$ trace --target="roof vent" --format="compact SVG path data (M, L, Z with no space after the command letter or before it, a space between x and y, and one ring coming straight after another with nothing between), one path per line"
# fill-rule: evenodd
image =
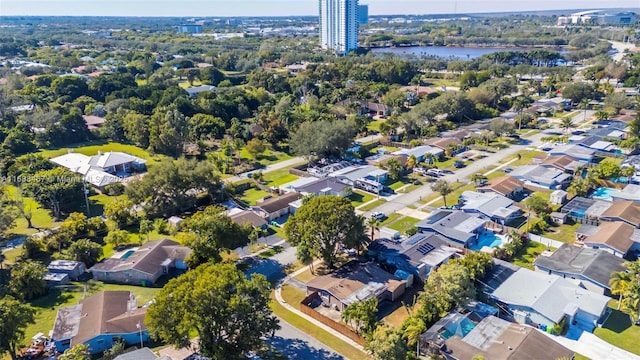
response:
M509 349L507 350L512 350L514 349L510 346L506 347Z

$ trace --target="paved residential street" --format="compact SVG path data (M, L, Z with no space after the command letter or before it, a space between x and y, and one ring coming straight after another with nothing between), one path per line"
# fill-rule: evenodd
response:
M331 349L312 337L302 332L288 323L280 320L281 329L276 332L276 336L267 338L266 342L292 360L341 360L345 358L336 353Z

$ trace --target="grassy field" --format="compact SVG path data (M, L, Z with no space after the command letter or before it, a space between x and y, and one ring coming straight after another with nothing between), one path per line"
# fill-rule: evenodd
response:
M375 195L362 191L358 190L354 190L352 194L348 198L350 199L353 206L356 207L373 200L375 197Z
M633 325L629 316L629 315L623 312L616 310L617 304L616 300L611 300L608 306L612 308L612 313L602 327L594 329L594 335L595 335L611 344L633 353L640 355L640 342L637 340L640 339L640 326Z
M514 155L515 156L504 158L499 162L503 164L515 159L517 159L508 166L520 166L530 164L536 155L545 155L547 153L538 151L523 150Z
M564 224L557 226L549 227L549 230L543 233L542 236L555 240L570 244L573 244L575 240L575 234L577 230L581 224L578 223L574 224Z
M374 120L369 122L367 125L367 130L375 132L380 132L380 125L386 121L386 119L377 119L379 120Z
M310 271L308 267L307 268L307 269L296 276L294 277L297 279L303 282L307 282L316 277Z
M26 346L30 341L32 336L39 332L47 334L53 327L58 308L74 305L83 298L84 288L84 284L80 283L74 283L74 285L68 287L65 291L53 290L45 296L35 300L30 303L37 311L36 320L35 324L29 325L26 329L26 338L24 342ZM136 297L140 306L153 299L160 290L160 288L148 288L135 286L111 284L107 284L100 282L91 281L86 283L86 292L87 296L100 291L109 290L132 291Z
M259 200L270 194L267 192L259 189L253 188L249 188L251 189L246 190L240 198L241 200L250 205L256 205L258 200Z
M275 297L272 292L272 297L271 308L274 314L280 318L308 335L313 337L322 343L333 349L340 354L349 359L366 359L367 355L339 338L312 324L305 319L287 310L275 300ZM296 299L298 297L293 297L292 299Z
M533 263L537 256L541 254L543 251L547 250L547 246L543 244L531 241L528 244L526 249L522 249L511 261L516 265L533 270L534 270ZM553 247L551 250L555 250Z
M396 230L402 233L406 233L406 231L415 226L415 224L419 222L421 220L410 217L406 216L408 217L403 217L392 223L387 226L388 227L394 230Z
M292 156L283 152L273 151L275 150L268 149L262 154L258 156L256 160L262 165L266 166L283 161L288 160L292 158ZM247 148L242 148L240 154L241 158L251 160L253 158L246 149Z
M298 179L298 177L289 173L289 168L284 168L265 173L264 174L264 180L267 186L278 186L294 181Z
M13 235L30 235L38 231L36 228L50 228L59 225L59 223L55 222L49 210L43 207L33 199L24 196L25 205L32 213L32 225L36 227L31 229L27 228L27 221L21 217L16 220L13 228L7 232L9 237ZM15 199L18 194L18 187L7 185L5 188L9 197Z
M385 199L378 199L376 200L371 202L365 205L360 206L358 209L358 210L365 211L370 211L377 207L382 205L386 203L388 201Z

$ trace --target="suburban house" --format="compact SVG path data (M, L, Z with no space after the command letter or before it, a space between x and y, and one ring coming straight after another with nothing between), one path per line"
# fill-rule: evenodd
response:
M595 150L573 144L564 144L566 145L561 145L554 148L549 151L548 152L550 156L561 156L566 155L571 157L577 160L586 162L591 164L595 155Z
M295 202L303 197L302 194L295 192L291 192L277 197L273 197L260 202L255 206L251 206L252 210L258 214L268 222L270 222L292 213L291 203Z
M477 215L464 212L460 210L452 210L440 209L435 211L427 218L417 223L416 226L420 232L426 234L433 233L438 234L454 246L469 247L472 243L478 239L479 235L484 229L486 221Z
M585 224L576 230L576 244L597 249L601 249L621 258L625 257L630 250L639 248L640 242L638 244L640 232L638 229L624 222L618 221L614 222L603 222L598 226Z
M364 179L376 182L380 184L386 182L388 175L388 171L369 165L363 165L359 166L350 166L336 171L329 174L330 177L334 177L351 186L355 186L357 180Z
M434 138L428 139L424 142L429 146L440 149L444 152L450 147L455 146L460 148L460 152L462 149L462 141L455 137L443 137L441 138Z
M569 185L572 180L572 176L560 170L539 165L525 165L514 169L509 175L522 181L527 185L549 189L562 189Z
M216 90L216 86L206 85L200 85L202 86L190 87L184 89L189 95L189 97L193 98L197 97L200 93L208 92L212 92Z
M316 196L329 195L345 197L352 195L352 187L335 178L330 177L326 178L322 178L295 188L296 191L304 195L314 195Z
M540 162L541 166L553 168L564 172L570 174L575 174L575 171L579 168L584 167L588 164L583 161L577 160L567 155L560 156L549 156L544 159Z
M428 154L432 155L436 158L441 158L444 153L444 150L434 147L427 145L423 145L407 149L401 149L392 153L392 155L404 155L408 157L415 156L417 162L424 162L429 155Z
M109 258L95 265L89 269L92 274L94 279L105 282L149 286L153 284L162 276L168 274L173 269L186 270L188 267L185 261L191 253L191 249L171 240L163 239L164 240L151 241L144 244L138 248L127 251L120 258Z
M81 300L78 304L60 309L57 314L51 336L57 351L62 352L77 344L88 344L90 354L101 354L118 342L123 341L128 347L150 339L144 320L147 308L139 308L135 296L130 291L103 291Z
M604 140L600 137L591 135L574 135L569 138L569 144L571 144L579 146L597 151L603 151L608 152L613 151L616 147L612 142Z
M446 360L467 360L481 358L495 360L543 360L572 359L575 353L532 327L513 323L494 316L488 316L475 325L471 330L461 329L445 339L441 352ZM446 333L445 337L450 335Z
M240 225L250 224L253 228L257 228L266 229L268 225L267 221L262 217L252 211L243 210L229 215L232 221Z
M517 198L524 190L524 182L513 177L508 175L506 176L498 177L491 180L485 185L477 188L478 193L494 193L508 198L513 199Z
M127 177L135 171L144 171L146 168L146 160L121 152L98 152L98 154L93 156L88 156L78 153L70 152L64 155L50 159L55 164L66 168L75 173L82 174L86 182L91 184L96 187L103 188L107 185L120 182L122 178Z
M370 244L368 250L368 254L380 262L396 270L401 270L417 276L423 283L429 275L431 271L439 267L457 254L458 249L449 246L446 240L435 234L425 234L419 233L412 236L408 239L399 240L387 239L377 239Z
M102 127L106 121L107 120L103 117L96 116L92 115L83 115L83 118L89 130L93 130L98 129Z
M622 161L621 166L623 168L629 167L633 167L637 170L635 171L640 171L640 155L632 155L628 156Z
M467 213L477 214L487 219L495 222L504 225L517 218L522 216L522 210L513 204L514 200L501 195L493 193L484 193L469 191L464 191L459 198L459 205L460 209Z
M316 294L321 300L323 305L339 311L343 311L348 306L354 303L368 300L376 296L381 301L387 300L394 301L404 294L407 282L385 271L377 265L373 263L360 263L352 261L330 274L316 277L307 283L307 295Z
M388 116L390 113L390 108L383 104L371 102L367 102L362 100L350 98L335 103L335 106L348 107L352 106L358 108L358 115L382 116Z
M591 333L603 317L607 309L609 297L590 291L569 280L556 275L549 275L523 268L519 268L515 271L509 273L498 280L494 291L488 294L490 299L496 302L499 308L508 310L507 314L520 324L527 324L545 329L560 323L565 318L571 332L572 326Z
M366 163L373 166L380 167L384 166L390 159L397 159L401 163L403 167L407 167L406 166L408 159L408 155L400 154L379 153L365 158Z
M68 260L54 260L46 267L50 273L54 273L67 274L71 280L77 281L87 270L84 263L76 261Z
M584 287L593 292L610 296L610 292L609 281L613 272L621 272L625 269L622 265L624 260L604 250L585 247L573 246L568 244L564 244L550 255L542 254L535 259L534 264L536 271L544 272L560 276L564 278L579 280Z
M611 197L614 202L623 201L633 201L639 204L640 200L640 185L636 184L628 184L621 190L613 191L609 192Z
M634 201L626 200L612 202L610 206L600 215L600 220L605 221L621 221L633 226L637 228L640 227L640 205Z

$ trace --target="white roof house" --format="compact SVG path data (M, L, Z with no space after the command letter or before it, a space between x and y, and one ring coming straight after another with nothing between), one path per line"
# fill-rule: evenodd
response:
M511 218L519 214L521 211L518 207L512 206L513 200L501 195L493 193L481 193L470 191L465 191L461 194L460 199L463 203L461 209L466 212L470 212L479 213L493 220L499 219L504 220Z
M96 155L90 157L83 154L70 152L61 156L50 159L50 161L71 171L78 174L82 174L86 182L97 187L101 187L122 181L122 176L118 176L113 173L125 175L129 172L131 163L135 166L144 166L147 160L120 152L108 152L104 153L100 152Z
M88 162L92 166L96 166L103 169L129 163L145 164L147 162L144 159L120 152L104 152L106 153L99 152L98 154L91 157Z

